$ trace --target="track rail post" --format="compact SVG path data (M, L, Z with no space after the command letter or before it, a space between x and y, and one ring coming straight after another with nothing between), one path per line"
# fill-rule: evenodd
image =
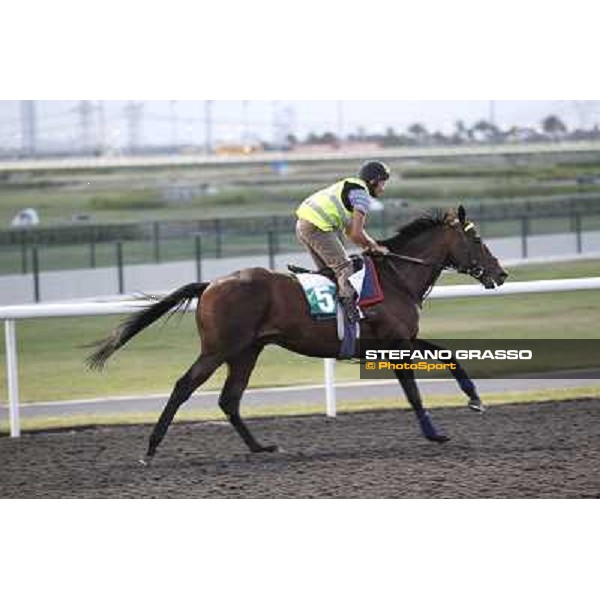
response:
M15 321L8 318L5 322L5 339L6 351L9 410L10 436L14 438L20 436L19 397L18 367L15 325Z
M326 358L324 361L325 387L326 399L326 415L329 417L336 417L336 403L335 380L335 359L331 358Z

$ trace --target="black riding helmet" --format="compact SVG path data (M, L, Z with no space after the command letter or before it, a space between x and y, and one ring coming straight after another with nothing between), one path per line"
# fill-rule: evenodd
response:
M377 161L370 161L363 164L358 174L359 178L366 182L369 188L370 193L373 195L375 184L380 181L388 180L390 176L390 169L383 162Z

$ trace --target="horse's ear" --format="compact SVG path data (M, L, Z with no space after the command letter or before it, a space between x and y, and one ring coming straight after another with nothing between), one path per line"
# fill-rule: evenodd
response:
M464 225L466 221L466 213L465 209L463 205L459 205L458 210L458 217L461 224Z

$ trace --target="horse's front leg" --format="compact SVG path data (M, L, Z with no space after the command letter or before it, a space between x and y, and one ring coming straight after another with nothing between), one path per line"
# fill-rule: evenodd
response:
M461 389L469 399L468 406L471 410L482 413L486 410L483 405L475 385L462 365L455 359L439 359L446 364L455 363L455 368L449 370L459 385ZM442 347L431 342L421 339L416 339L414 342L415 347L430 350L443 350Z
M410 370L395 370L395 374L401 385L408 400L416 415L423 434L429 441L447 442L450 438L437 429L434 424L430 414L423 407L420 394L414 376L414 371Z

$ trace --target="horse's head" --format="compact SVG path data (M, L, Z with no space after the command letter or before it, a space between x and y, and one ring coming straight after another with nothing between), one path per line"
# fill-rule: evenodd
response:
M448 234L446 238L449 250L448 256L449 264L461 273L465 273L480 281L485 288L489 289L502 285L508 276L507 272L503 269L498 260L491 252L485 243L481 239L474 224L467 220L465 208L461 204L457 211L448 211L445 221Z
M470 274L487 288L492 288L503 284L508 275L496 258L482 241L473 223L467 220L464 207L460 206L455 210L446 211L441 209L432 210L398 229L396 236L378 242L387 247L393 256L412 257L420 259L424 265L430 265L434 267L429 285L433 285L443 267L451 267L462 273Z

